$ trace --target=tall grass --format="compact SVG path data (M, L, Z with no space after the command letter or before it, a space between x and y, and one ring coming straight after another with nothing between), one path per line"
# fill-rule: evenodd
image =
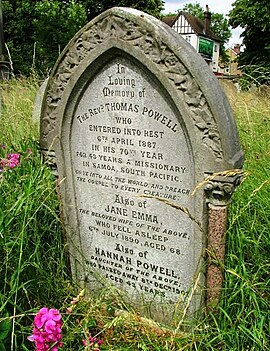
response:
M269 312L270 302L270 277L269 273L270 267L270 205L269 201L270 181L270 88L253 92L243 92L237 95L231 86L226 91L236 116L242 147L245 153L245 160L244 169L248 175L235 194L230 209L230 214L227 238L227 253L225 263L225 280L223 298L221 302L219 315L220 321L219 327L230 350L264 350L269 348L270 334L270 316Z
M34 313L44 305L60 309L65 318L63 350L83 350L81 341L87 333L96 334L104 340L101 350L171 350L236 350L268 350L270 346L270 290L270 237L269 233L270 225L269 181L270 165L270 90L253 93L247 92L237 94L230 85L225 87L236 117L239 130L241 143L245 153L245 169L247 176L235 194L230 209L227 237L227 250L224 269L225 273L225 281L221 300L216 314L210 314L191 331L180 332L170 328L163 328L150 321L144 319L127 307L114 289L104 291L97 297L81 298L71 314L64 314L77 290L70 277L62 226L59 218L58 201L55 189L55 180L47 166L43 164L39 151L38 139L39 135L38 126L32 119L33 100L38 86L36 80L13 80L2 85L3 106L1 120L0 144L5 144L7 149L1 149L2 154L16 152L21 154L21 165L3 174L0 182L0 350L32 350L33 346L25 338L30 334Z
M32 120L33 101L36 90L36 85L28 81L21 80L7 82L2 88L3 104L1 120L1 151L3 157L7 153L20 153L20 166L4 172L0 180L0 317L7 316L12 317L12 325L6 349L19 350L25 339L23 326L31 324L32 317L24 316L25 311L31 311L46 303L54 305L61 304L64 298L68 295L69 277L66 262L61 223L58 214L58 201L56 196L54 179L49 170L43 163L40 155L38 143L38 127ZM23 317L16 318L17 314Z

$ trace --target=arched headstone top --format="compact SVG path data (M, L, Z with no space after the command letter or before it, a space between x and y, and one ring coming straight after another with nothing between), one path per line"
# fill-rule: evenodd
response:
M100 55L116 48L117 49L138 59L160 79L176 104L180 106L186 124L194 126L194 132L198 137L196 153L200 152L200 141L205 153L207 149L212 158L213 170L218 171L242 166L243 159L238 138L237 130L230 106L218 82L204 61L182 37L165 24L151 16L137 10L126 8L113 8L106 11L82 28L68 44L59 58L50 77L46 91L41 119L41 147L45 149L54 148L53 144L59 137L61 121L55 122L63 117L63 108L66 104L75 86L86 70L90 68L89 75L91 77L91 67Z

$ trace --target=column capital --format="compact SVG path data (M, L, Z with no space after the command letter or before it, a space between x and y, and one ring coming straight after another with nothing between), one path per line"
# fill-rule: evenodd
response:
M205 173L206 176L204 189L206 196L206 203L211 205L218 206L227 206L231 201L232 195L236 189L236 187L240 184L243 177L243 173L238 170L236 172L210 173Z

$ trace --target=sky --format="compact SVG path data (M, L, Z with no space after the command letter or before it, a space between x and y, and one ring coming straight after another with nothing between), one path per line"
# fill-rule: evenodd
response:
M164 0L165 4L164 3L165 10L162 12L166 14L171 13L176 13L178 9L182 9L184 5L188 3L198 3L204 8L208 5L210 9L210 11L227 15L232 8L232 3L236 0L188 0L190 1L184 0ZM232 30L232 36L228 43L227 42L226 47L231 47L235 44L241 44L242 42L242 38L240 38L240 33L241 35L242 30L241 28L237 28Z

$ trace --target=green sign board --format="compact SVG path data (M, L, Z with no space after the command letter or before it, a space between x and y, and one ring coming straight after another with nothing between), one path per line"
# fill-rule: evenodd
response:
M214 42L211 40L205 38L199 37L199 53L206 58L212 59L213 53Z

